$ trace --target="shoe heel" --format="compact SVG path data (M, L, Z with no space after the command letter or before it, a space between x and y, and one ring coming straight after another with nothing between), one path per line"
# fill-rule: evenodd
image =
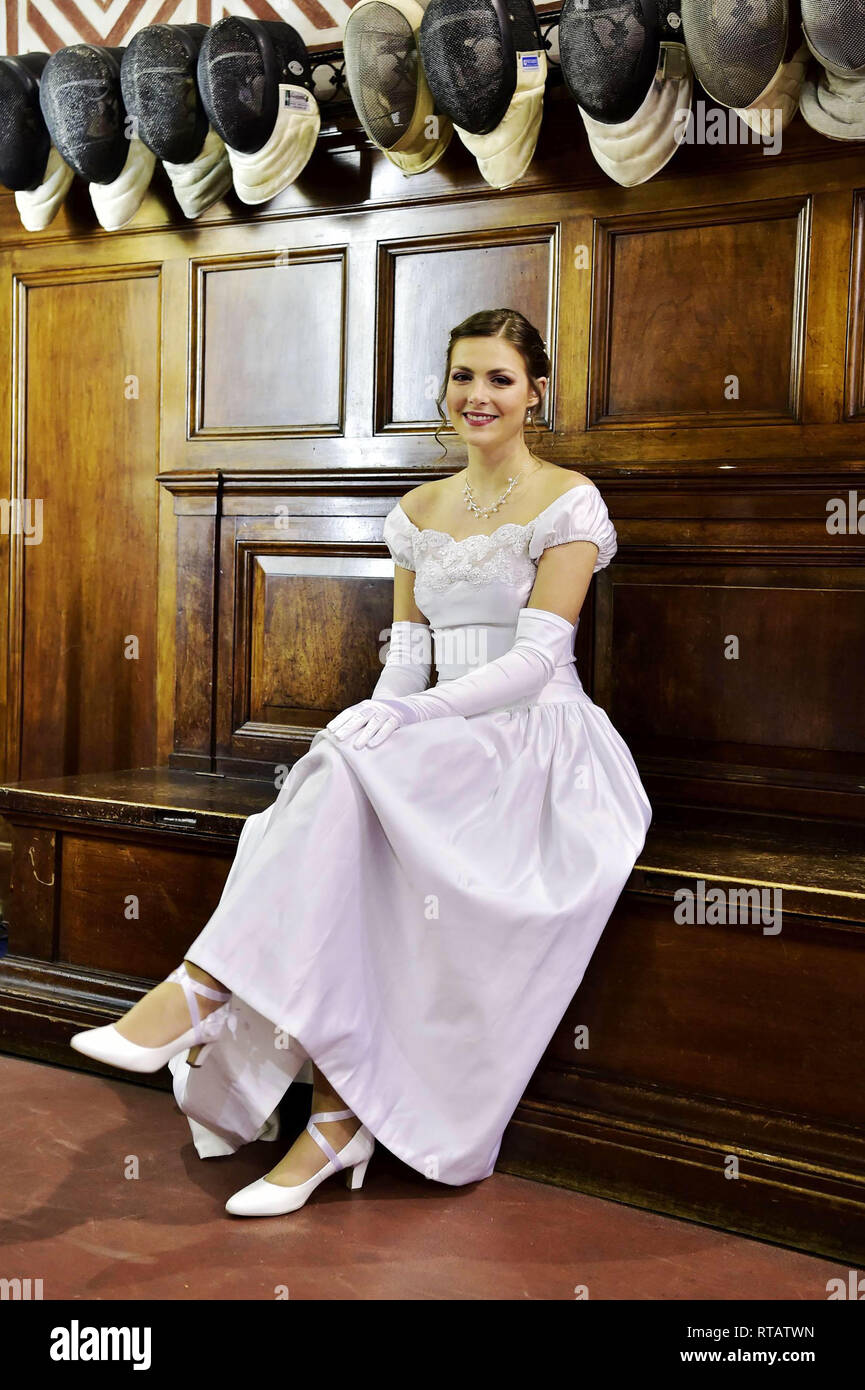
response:
M367 1159L346 1170L346 1185L349 1190L357 1190L361 1188L363 1183L366 1171L370 1160Z
M198 1069L203 1063L208 1053L214 1045L213 1043L208 1043L201 1046L195 1063L188 1063L191 1070Z

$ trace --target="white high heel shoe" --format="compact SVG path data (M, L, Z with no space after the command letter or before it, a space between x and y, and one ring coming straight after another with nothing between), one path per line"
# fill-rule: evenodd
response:
M160 1047L147 1047L136 1044L125 1037L111 1024L77 1033L70 1040L71 1047L82 1054L104 1063L140 1073L156 1072L178 1053L202 1044L201 1059L227 1024L233 1031L236 1027L236 1018L228 1002L202 1018L195 998L195 993L211 999L230 1001L232 993L213 989L191 978L183 961L166 979L178 983L183 987L193 1026L175 1039Z
M335 1112L319 1112L312 1115L306 1129L328 1156L329 1162L304 1184L290 1186L281 1186L261 1178L234 1194L226 1203L225 1210L231 1214L243 1216L264 1216L286 1214L303 1206L316 1187L337 1170L346 1170L346 1184L350 1190L360 1189L375 1146L374 1136L363 1124L337 1154L317 1128L315 1121L328 1122L353 1116L351 1109Z

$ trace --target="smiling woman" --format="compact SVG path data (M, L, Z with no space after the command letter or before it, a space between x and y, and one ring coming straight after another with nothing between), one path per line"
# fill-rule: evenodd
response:
M389 657L371 698L344 710L317 733L268 810L247 819L221 902L186 954L187 977L157 987L190 994L190 1013L154 1037L160 1007L147 996L116 1027L78 1036L81 1050L129 1065L189 1044L189 1017L201 1007L207 1064L175 1068L175 1096L192 1122L199 1152L226 1152L256 1137L307 1057L316 1081L311 1127L268 1174L232 1197L226 1210L241 1216L295 1211L327 1175L346 1167L362 1179L375 1139L426 1176L457 1186L491 1175L506 1124L572 998L644 841L652 812L630 752L609 720L584 691L574 661L574 632L592 575L610 563L616 551L615 529L592 481L536 457L524 442L525 415L541 403L551 368L538 332L516 311L503 309L473 316L451 333L443 398L469 459L459 474L411 490L386 516L383 537L395 562L394 622ZM433 648L438 682L429 689ZM288 1041L275 1051L274 1028Z

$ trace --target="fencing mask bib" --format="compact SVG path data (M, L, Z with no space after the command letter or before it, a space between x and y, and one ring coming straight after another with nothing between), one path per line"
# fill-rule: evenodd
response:
M171 182L174 194L186 218L193 219L222 198L232 184L232 171L225 144L214 129L208 125L208 132L201 150L194 160L175 163L163 158L163 166Z
M127 223L144 199L155 165L155 158L138 137L127 130L120 81L120 61L124 50L80 44L61 49L52 54L45 66L40 87L40 105L53 140L62 157L90 186L91 200L101 225L111 231Z
M682 126L692 103L693 72L683 43L680 0L657 5L655 0L565 0L560 18L559 45L564 81L578 105L594 159L609 176L622 186L632 186L649 180L672 158L681 140Z
M353 106L369 139L407 176L433 168L448 147L454 131L450 119L437 111L418 53L418 32L424 12L417 0L359 0L346 21L343 39L346 79Z
M121 60L121 87L126 112L137 122L137 134L154 156L162 161L184 215L193 219L218 200L232 184L232 172L224 142L212 130L198 93L196 76L199 51L207 29L203 24L158 24L149 25L134 34Z
M541 126L547 62L532 0L429 0L418 32L421 60L437 106L449 116L460 139L476 157L480 173L492 187L507 188L523 176L531 163Z
M209 121L226 146L236 193L243 203L253 206L271 199L293 183L306 166L314 150L320 127L320 110L313 94L310 58L299 34L289 23L227 17L208 30L202 42L197 65L198 88Z
M803 117L811 127L827 137L837 140L865 140L865 7L860 0L802 0L802 22L806 43L820 65L815 76L805 80L800 100L800 107Z
M707 94L722 105L732 109L755 131L771 136L786 127L795 114L808 62L808 51L802 39L797 14L791 15L789 0L714 0L708 5L702 0L682 0L682 19L687 50L696 75Z
M53 144L41 110L39 95L40 78L49 55L44 53L0 57L0 183L15 192L16 206L23 226L30 231L44 230L55 216L73 180L74 172L62 159Z

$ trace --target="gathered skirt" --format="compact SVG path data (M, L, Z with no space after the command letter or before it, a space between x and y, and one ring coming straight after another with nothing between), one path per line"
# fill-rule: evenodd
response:
M583 977L587 964L643 845L652 813L630 751L604 712L580 690L574 698L468 717L452 716L401 727L378 747L356 749L324 728L292 768L271 807L246 819L219 905L185 955L233 991L234 1030L225 1029L197 1069L174 1058L175 1093L202 1156L231 1151L258 1136L293 1079L311 1080L312 1060L349 1107L390 1152L432 1179L458 1186L492 1174L506 1125Z

